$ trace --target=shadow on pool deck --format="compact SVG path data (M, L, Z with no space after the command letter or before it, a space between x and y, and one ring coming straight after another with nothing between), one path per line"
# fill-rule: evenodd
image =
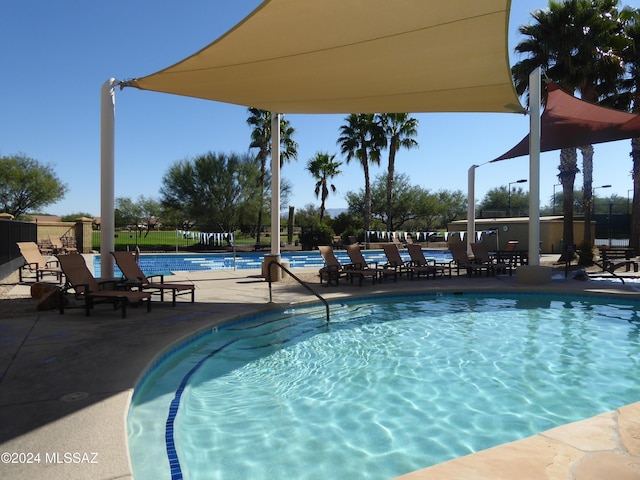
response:
M106 305L97 307L89 318L80 310L71 310L62 315L55 312L34 312L28 315L0 320L0 428L1 452L14 453L14 457L0 459L0 477L10 479L95 479L132 478L126 443L126 414L133 388L146 368L164 349L196 331L258 311L316 299L301 287L290 282L273 283L273 305L268 304L269 295L268 284L257 277L258 271L242 270L180 273L177 277L192 280L196 285L196 304L181 302L175 307L154 302L151 314L140 308L130 308L126 320ZM563 427L526 439L455 460L403 477L408 479L455 478L568 478L585 479L602 478L580 474L592 462L596 471L604 467L609 478L624 479L629 471L639 475L640 431L640 406L634 405L568 427L578 438L564 433ZM387 281L374 285L367 281L363 287L347 284L326 288L315 285L316 290L330 299L416 291L514 291L524 289L513 277L471 278ZM545 286L527 286L526 290L553 292L583 292L637 296L636 286L567 280L562 277ZM19 294L28 291L29 285L18 285L12 293ZM318 269L300 269L315 278Z

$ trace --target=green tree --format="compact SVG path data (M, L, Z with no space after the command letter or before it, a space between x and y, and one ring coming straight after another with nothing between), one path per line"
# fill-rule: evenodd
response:
M315 205L310 203L297 210L296 215L296 224L303 227L311 226L320 222L320 209Z
M407 113L382 113L377 116L378 121L384 133L386 140L386 144L389 151L387 176L386 199L387 231L392 231L393 218L392 211L395 176L395 160L397 152L400 148L410 149L418 147L418 143L414 138L418 133L418 120L412 117Z
M329 181L342 173L339 168L343 162L335 162L335 155L330 155L327 153L318 152L308 163L306 168L316 180L315 191L316 197L321 197L320 218L321 223L325 212L325 203L330 191L336 192L336 186Z
M257 149L256 159L259 163L260 167L260 173L258 184L262 190L260 197L261 199L268 188L266 183L267 179L267 161L271 154L271 142L272 134L271 129L272 113L252 107L248 109L249 117L246 123L252 127L250 149ZM284 163L297 158L297 152L298 144L292 139L296 131L282 115L280 118L280 141L281 145L280 158L280 166L282 167ZM260 238L263 220L263 208L260 208L257 213L256 243L260 243Z
M72 222L77 220L78 219L83 217L88 218L94 218L92 214L85 212L80 212L76 213L73 213L61 216L61 220L64 222Z
M247 154L241 155L209 152L192 160L187 159L175 162L163 177L160 191L162 203L165 208L183 211L185 219L194 220L201 225L228 231L240 222L240 214L249 206L260 209L264 206L263 188L259 183L260 167L256 160Z
M391 231L400 230L433 230L444 226L451 221L464 217L466 210L466 195L461 191L453 191L443 190L433 193L419 186L411 185L409 176L405 174L398 174L394 187L394 202L392 213L394 219ZM372 187L372 218L376 226L370 229L376 230L383 227L386 223L386 199L387 175L383 174L375 178ZM350 215L357 214L361 215L364 210L364 192L361 188L358 192L350 191L345 195ZM334 230L341 231L334 225Z
M152 229L156 227L161 211L161 205L159 200L141 195L135 201L128 197L117 197L115 200L115 222L116 226L123 227L127 226L138 229L141 233L144 229L148 232Z
M365 230L369 230L371 226L371 186L369 168L369 163L379 165L381 149L385 143L384 133L380 125L376 122L373 114L350 114L345 119L346 123L340 127L340 135L337 142L341 149L341 153L345 155L347 164L354 158L358 160L363 169L365 180L364 211L364 226Z
M479 204L478 207L480 211L492 212L490 216L496 216L494 212L504 212L504 216L514 216L513 213L517 211L517 215L524 214L528 214L528 210L529 194L520 187L512 187L510 197L508 187L504 186L500 186L489 190Z
M419 217L418 206L424 194L429 193L420 187L411 184L410 178L407 174L401 173L396 176L394 184L393 198L394 198L391 214L388 213L387 195L388 181L388 174L384 174L377 176L374 180L372 187L372 216L380 220L386 227L388 231L393 231L401 229L405 229L407 224ZM389 223L389 214L393 219Z
M527 58L515 64L512 69L517 92L521 94L528 90L528 76L536 67L542 67L546 76L570 92L579 91L584 99L594 102L615 92L616 80L623 72L620 65L620 59L614 55L612 46L619 42L620 32L617 20L617 0L573 0L561 1L549 0L549 9L533 11L534 23L521 26L518 31L526 38L514 48L517 53L526 54ZM561 149L558 177L563 187L563 201L564 223L563 235L565 244L573 243L573 193L575 176L578 171L577 162L577 150L573 148ZM589 204L591 196L593 147L587 145L582 147L585 203ZM590 235L590 229L585 229L585 238Z
M331 222L334 231L343 237L345 241L349 235L356 235L357 232L363 230L363 219L362 215L347 211L338 214ZM345 232L347 236L344 236Z
M459 190L452 191L446 190L441 190L436 193L440 209L439 209L442 221L442 226L446 227L448 223L459 219L466 218L467 210L467 197L466 193Z
M68 189L67 185L61 182L55 173L51 165L45 165L34 159L22 154L13 155L0 157L0 211L8 213L18 218L24 215L28 212L36 210L63 199Z

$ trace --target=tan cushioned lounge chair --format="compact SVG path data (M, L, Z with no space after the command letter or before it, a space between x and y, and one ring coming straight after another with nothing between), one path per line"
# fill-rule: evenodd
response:
M144 291L149 290L154 294L159 293L161 301L164 301L164 291L169 290L172 292L172 306L176 306L176 297L182 295L190 295L192 304L195 299L195 285L188 283L164 283L164 275L153 275L148 277L144 274L135 260L134 256L131 252L123 251L118 252L111 252L118 266L126 280L133 286L138 286ZM160 282L158 282L148 280L159 276ZM134 283L139 281L139 284Z

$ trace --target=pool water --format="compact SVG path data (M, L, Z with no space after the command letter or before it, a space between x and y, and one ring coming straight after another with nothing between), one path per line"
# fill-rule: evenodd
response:
M200 335L163 357L136 388L128 419L129 443L135 479L330 479L347 478L386 479L598 414L640 400L640 382L636 381L640 358L640 319L637 302L589 297L514 295L447 294L393 297L332 305L332 322L326 326L323 308L308 307L255 317Z
M219 270L232 269L261 269L264 253L256 252L244 252L235 254L230 253L192 254L143 254L140 258L140 267L146 275L168 273L178 271ZM314 267L322 267L324 263L319 251L298 251L294 252L281 252L282 260L288 261L291 268ZM368 263L386 263L387 260L383 250L363 250L363 255ZM452 260L450 252L445 250L424 250L425 257L442 262L447 262ZM341 263L350 263L347 251L335 250L336 256ZM95 255L93 264L95 277L99 277L101 272L100 257ZM406 261L411 259L406 251L401 251L401 255ZM121 274L115 265L115 276Z

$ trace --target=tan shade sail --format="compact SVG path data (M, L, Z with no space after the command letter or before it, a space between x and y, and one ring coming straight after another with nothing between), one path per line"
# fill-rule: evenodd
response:
M156 73L124 82L126 86L253 107L280 113L463 112L523 112L511 80L507 41L510 0L267 0L235 27L213 43L178 63Z

